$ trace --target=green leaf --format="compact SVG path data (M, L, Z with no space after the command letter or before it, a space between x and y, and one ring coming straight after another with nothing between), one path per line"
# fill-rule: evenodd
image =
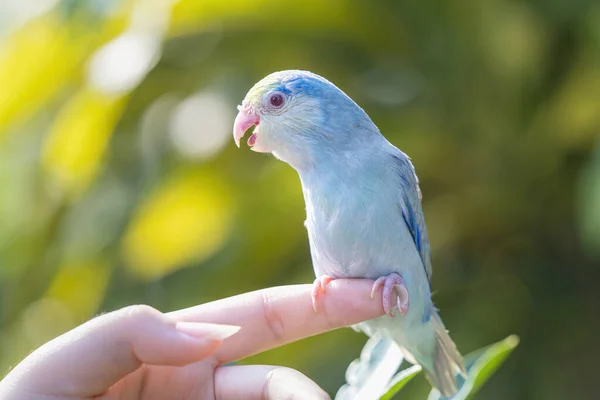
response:
M450 399L446 399L440 395L439 391L433 389L428 396L428 400L464 400L470 399L501 365L519 343L519 338L515 335L511 335L504 340L472 352L464 357L465 366L468 372L466 382L462 377L458 377L461 388L457 394ZM415 365L397 373L390 381L385 390L384 394L379 397L380 400L390 400L413 378L422 370L421 365ZM369 350L368 354L361 357L368 361L373 361ZM375 357L375 359L380 361L386 357ZM340 399L346 397L339 395ZM359 387L365 386L363 381L363 385Z
M468 372L466 380L457 394L450 399L453 400L465 400L470 399L501 365L519 343L519 338L515 335L511 335L505 339L482 349L477 350L465 356L465 366ZM433 389L428 396L428 400L445 400L436 389Z
M389 384L384 395L380 397L380 400L388 400L392 399L394 395L400 391L407 383L421 371L421 365L415 365L411 367L401 371L395 375Z
M335 398L337 400L348 400L369 399L378 398L386 392L387 385L394 380L395 375L403 360L403 356L398 346L390 339L376 333L367 342L363 348L360 357L352 362L348 367L346 373L346 384L341 387L338 391Z

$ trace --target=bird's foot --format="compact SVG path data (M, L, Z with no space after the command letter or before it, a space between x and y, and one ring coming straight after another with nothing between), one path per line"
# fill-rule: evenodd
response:
M390 274L390 275L378 278L373 285L371 293L371 298L373 298L377 290L383 288L382 302L385 313L394 318L393 308L397 305L401 315L405 315L408 311L409 305L409 294L405 283L402 277L395 273ZM393 297L392 295L395 290L395 294Z
M335 279L327 275L323 275L316 278L313 284L313 287L311 295L313 307L314 311L317 312L318 308L319 295L325 293L327 284L328 284Z

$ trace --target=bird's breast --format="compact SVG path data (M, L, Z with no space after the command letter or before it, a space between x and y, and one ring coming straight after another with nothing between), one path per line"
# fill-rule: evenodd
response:
M306 226L309 236L314 269L317 276L326 274L335 277L350 277L374 279L392 272L401 273L412 265L419 265L421 261L411 236L403 220L395 199L391 196L387 197L384 192L371 194L358 191L342 194L333 190L321 198L307 197L307 215Z

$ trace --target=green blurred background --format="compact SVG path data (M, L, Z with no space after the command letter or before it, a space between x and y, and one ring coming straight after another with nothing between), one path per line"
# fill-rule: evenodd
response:
M5 371L38 345L101 312L143 302L167 311L269 286L313 282L304 222L304 207L299 181L293 169L269 156L236 149L230 135L236 108L252 84L272 71L291 68L308 69L329 78L363 106L390 141L412 156L424 195L423 203L433 248L435 301L463 354L517 332L522 344L477 396L482 399L581 399L597 397L600 323L600 3L596 1L527 0L438 1L142 0L1 0L0 9L0 370ZM345 366L358 355L366 337L345 329L277 349L244 361L286 365L306 373L333 394L343 382ZM423 399L429 386L421 377L404 392L402 398Z

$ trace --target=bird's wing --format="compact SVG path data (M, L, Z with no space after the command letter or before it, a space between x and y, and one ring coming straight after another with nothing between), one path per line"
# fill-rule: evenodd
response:
M428 278L431 282L432 268L430 250L430 245L421 204L421 193L415 171L409 157L399 150L393 156L400 179L401 193L400 206L403 218L411 234L424 266Z

